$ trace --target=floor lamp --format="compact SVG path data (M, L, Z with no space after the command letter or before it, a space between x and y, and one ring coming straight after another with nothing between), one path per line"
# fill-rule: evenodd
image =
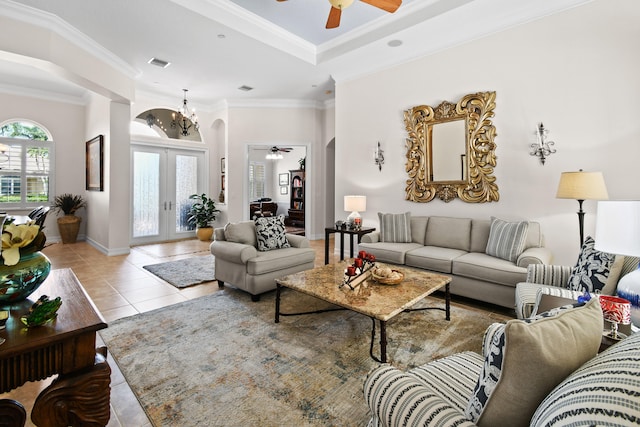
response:
M556 197L566 199L576 199L579 204L579 211L577 212L579 221L580 241L580 247L584 242L584 217L585 213L582 208L584 200L608 200L608 195L602 172L585 172L580 170L577 172L564 172L561 174Z

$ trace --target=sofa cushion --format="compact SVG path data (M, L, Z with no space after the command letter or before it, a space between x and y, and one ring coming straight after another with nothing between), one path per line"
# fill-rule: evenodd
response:
M470 252L478 252L485 253L489 236L491 225L491 221L487 219L488 220L479 220L476 219L472 220L471 233L471 241Z
M411 215L411 234L413 243L418 243L424 246L425 240L426 230L429 218L426 216L415 216Z
M485 364L473 394L467 407L466 415L480 427L501 425L508 419L510 426L528 426L531 418L542 400L571 373L596 354L600 345L602 329L602 313L598 300L594 298L581 307L565 310L560 310L554 315L546 315L534 320L510 320L501 328L494 328L491 343L485 354Z
M383 213L379 212L378 214L380 225L380 234L382 242L403 243L410 243L412 238L411 231L411 215L409 211L402 214Z
M384 243L380 242L372 243L367 243L361 242L358 246L359 248L375 255L376 259L381 262L385 262L395 264L405 264L405 254L409 251L420 248L423 246L417 243Z
M518 266L511 262L482 253L478 253L472 252L461 256L453 260L452 269L452 273L456 275L503 285L514 287L516 283L522 282L526 279L527 269Z
M256 247L257 247L256 227L254 221L242 221L244 222L232 223L226 223L224 230L225 240L232 242L250 245Z
M257 242L258 251L266 251L291 247L285 235L284 215L279 215L274 217L264 217L256 218L255 223Z
M640 422L640 350L640 334L633 334L587 362L558 385L540 404L531 420L531 427L540 427L553 425L598 426L612 425L621 426L637 426Z
M516 263L519 255L523 252L529 225L527 221L511 222L506 221L493 217L491 219L491 227L486 249L486 254Z
M589 235L585 240L583 244L576 264L572 271L567 287L572 290L582 292L586 291L591 292L597 292L609 295L613 294L616 288L624 260L623 256L617 257L616 255L599 251L594 248L595 240Z
M453 260L467 253L467 252L457 249L428 246L424 246L407 252L405 256L405 265L443 273L451 273Z
M463 218L442 217L432 216L428 221L425 241L425 245L462 250L468 252L470 249L471 219Z
M255 276L275 272L300 265L306 264L315 260L316 251L312 248L295 248L291 247L281 249L261 252L257 251L257 256L248 260L246 266L247 274Z

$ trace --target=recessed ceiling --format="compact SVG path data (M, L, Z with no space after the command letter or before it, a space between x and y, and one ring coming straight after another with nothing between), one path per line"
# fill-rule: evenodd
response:
M0 0L0 14L32 23L39 22L66 37L77 30L130 69L137 91L180 102L183 87L189 89L190 105L199 109L211 107L220 100L290 100L326 102L334 97L334 81L341 81L439 51L491 33L585 3L591 0L407 0L391 15L358 0L343 12L340 28L329 30L324 29L330 6L328 0L291 0L280 2L273 0L21 0ZM58 93L79 100L87 90L30 65L16 64L12 57L0 51L0 90L9 92L11 88ZM154 57L170 62L169 67L161 68L147 63ZM253 87L251 91L238 90L244 86Z

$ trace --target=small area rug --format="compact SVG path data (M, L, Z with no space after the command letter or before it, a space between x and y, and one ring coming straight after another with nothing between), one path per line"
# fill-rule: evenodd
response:
M175 261L154 264L143 266L143 268L176 287L181 288L215 280L214 261L213 255L200 256L187 258Z
M214 294L112 322L101 334L109 350L154 426L365 426L370 416L362 395L363 381L369 370L378 364L368 356L372 321L368 318L350 311L339 311L312 315L281 318L278 324L274 323L274 292L264 295L259 302L251 302L250 295L229 287ZM451 322L444 321L444 312L436 310L400 314L388 323L388 357L394 365L404 369L464 350L480 351L483 332L490 323L506 320L504 316L453 304ZM328 307L325 303L284 288L281 310L287 312ZM443 300L430 297L418 304L443 306Z

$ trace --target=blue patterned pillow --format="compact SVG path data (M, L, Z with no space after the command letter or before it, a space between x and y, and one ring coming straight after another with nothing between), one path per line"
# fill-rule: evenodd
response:
M592 293L604 293L611 294L611 287L606 284L616 284L621 271L621 265L614 267L616 259L616 255L598 251L594 249L595 241L591 236L588 236L583 243L577 263L573 269L566 288L575 291L582 292L586 291Z
M259 251L267 251L275 249L286 248L291 247L285 235L284 215L279 215L274 217L260 217L255 220L256 229L257 245Z

